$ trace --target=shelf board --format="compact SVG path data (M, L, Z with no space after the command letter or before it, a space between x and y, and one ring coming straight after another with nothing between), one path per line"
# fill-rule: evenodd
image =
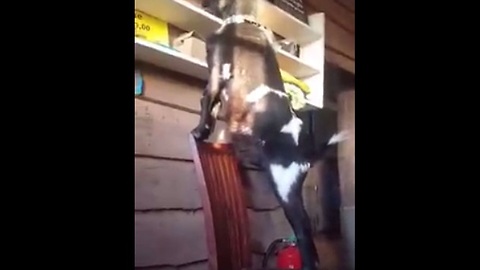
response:
M315 75L319 73L319 70L303 62L302 60L295 56L281 50L279 50L276 55L280 68L288 72L297 78L301 79Z
M204 80L208 80L208 71L206 63L177 51L135 37L135 59L152 64L159 67L174 71Z
M187 31L195 31L200 35L205 37L209 35L219 28L222 22L221 19L205 11L200 7L185 0L135 0L135 9L140 10L146 13Z
M261 0L258 10L258 19L259 23L267 27L276 33L284 37L285 38L293 41L300 45L308 44L322 38L323 34L318 32L308 25L271 3L265 0Z
M206 81L208 80L208 69L206 63L202 61L163 46L159 45L137 38L135 38L135 60L139 60L163 68L174 71ZM308 105L303 109L307 110L314 109L318 107L311 101L307 101Z
M140 10L187 31L195 31L201 36L205 37L220 27L222 20L205 11L201 8L185 0L135 0L136 9ZM311 42L321 36L308 26L275 6L263 0L259 11L263 18L260 23L264 22L266 26L279 33L283 31L293 34L290 38L310 39ZM277 54L277 59L281 68L296 77L302 79L319 73L320 71L310 66L299 59L299 58L280 50Z
M135 8L143 11L153 16L175 25L180 28L190 31L194 30L202 35L208 35L217 29L222 23L221 19L207 12L200 7L185 0L135 0ZM301 45L310 43L321 38L323 34L316 31L308 25L299 20L266 0L261 0L258 10L258 18L259 23L269 28L276 33Z
M205 62L165 47L160 45L157 45L135 37L135 59L150 63L163 68L175 71L205 80L207 80L208 76L207 66ZM283 67L288 66L287 70L295 70L294 74L300 78L314 75L319 72L317 70L299 62L296 58L284 52L279 52L278 56L280 64Z

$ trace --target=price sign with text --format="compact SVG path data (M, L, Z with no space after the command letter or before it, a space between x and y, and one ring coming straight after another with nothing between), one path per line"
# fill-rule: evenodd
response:
M165 22L151 16L141 11L135 10L135 36L157 44L169 45L169 41L168 26Z

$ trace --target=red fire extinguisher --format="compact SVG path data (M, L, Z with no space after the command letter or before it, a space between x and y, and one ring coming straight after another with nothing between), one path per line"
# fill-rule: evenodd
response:
M276 260L276 269L286 270L288 269L301 270L301 259L300 254L295 236L293 236L289 238L283 238L274 240L268 247L262 262L262 267L266 268L269 261L272 255L277 255Z

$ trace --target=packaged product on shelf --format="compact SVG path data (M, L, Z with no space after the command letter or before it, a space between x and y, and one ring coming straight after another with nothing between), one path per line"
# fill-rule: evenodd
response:
M308 85L304 82L291 75L291 74L281 69L280 69L282 80L284 84L285 90L290 99L291 104L294 110L299 110L303 108L307 103L306 97L311 91Z
M280 49L294 56L299 57L300 53L300 49L298 45L292 41L290 41L285 39L278 42L280 46Z
M185 54L205 62L206 60L206 46L205 42L198 37L194 31L193 31L182 34L173 41L173 48Z

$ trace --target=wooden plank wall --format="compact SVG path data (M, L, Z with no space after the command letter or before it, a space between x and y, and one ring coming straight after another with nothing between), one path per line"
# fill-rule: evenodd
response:
M200 82L182 78L146 65L137 64L136 67L143 73L145 84L145 97L135 99L135 266L140 269L147 267L151 268L155 266L161 269L174 269L178 266L183 269L206 269L207 252L204 240L202 205L193 180L195 175L187 142L187 134L196 121L198 117L193 111L199 107L195 103L198 99L201 87Z
M354 269L355 261L355 91L353 90L343 92L339 96L339 112L338 119L339 125L342 130L349 130L350 134L349 139L341 143L338 149L339 161L340 184L342 197L341 208L341 215L343 227L343 233L347 246L350 269Z
M144 96L135 98L135 265L137 269L207 269L207 253L203 220L202 204L197 189L193 163L187 137L190 130L196 125L199 115L199 101L204 83L199 81L153 67L147 64L137 63L136 67L143 73L145 84ZM279 237L290 236L291 230L269 186L265 181L261 172L249 171L246 187L249 191L248 204L252 235L252 251L256 265L260 265L261 257L270 242Z
M304 0L305 5L308 13L321 12L325 12L326 22L325 28L326 34L326 40L325 44L326 48L325 55L326 61L333 63L350 72L355 74L355 5L354 0Z

